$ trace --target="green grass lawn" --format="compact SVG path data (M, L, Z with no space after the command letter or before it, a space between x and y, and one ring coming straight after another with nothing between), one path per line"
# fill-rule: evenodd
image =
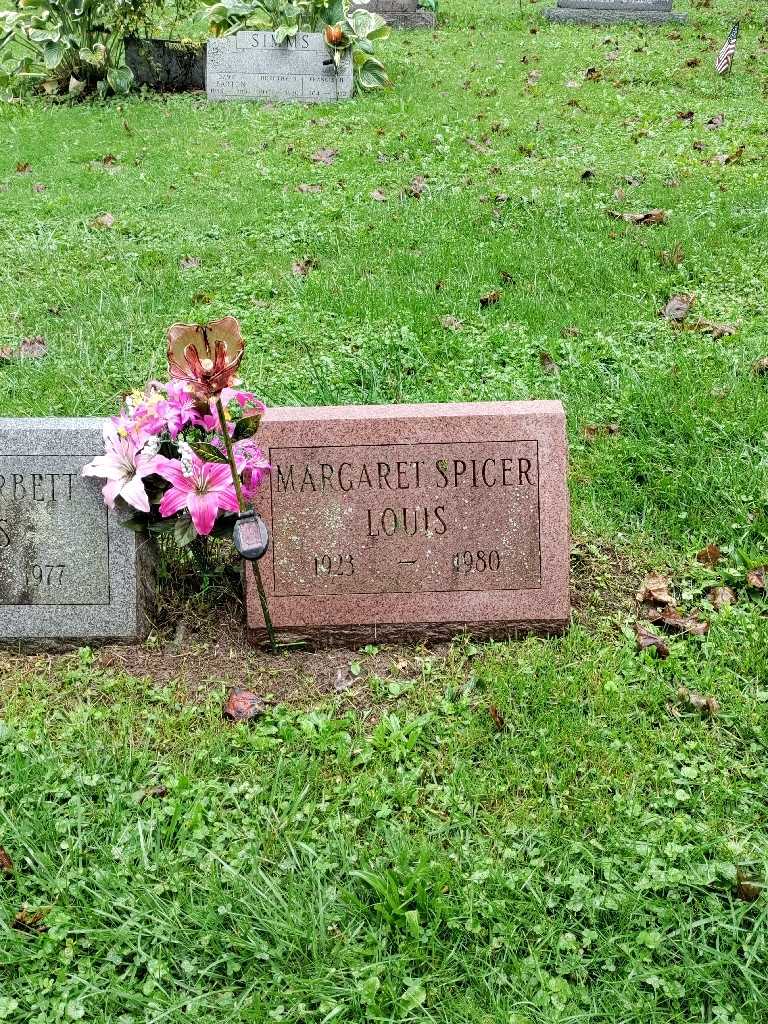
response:
M349 653L361 671L349 692L275 705L252 728L220 722L225 662L196 683L133 678L90 651L57 658L0 658L0 840L16 868L0 881L0 1020L29 1024L75 1019L102 1024L418 1021L483 1024L761 1024L768 990L767 897L733 888L738 872L758 881L767 873L768 598L742 585L747 568L768 562L768 378L751 367L767 353L768 24L760 11L745 18L733 77L718 80L711 67L734 13L723 0L690 11L687 27L549 27L538 4L482 5L446 0L437 33L395 34L383 47L396 88L330 108L207 105L201 95L60 106L32 101L0 106L0 348L39 334L49 343L45 359L0 362L2 415L108 415L122 391L164 371L164 331L171 322L238 315L248 342L244 378L270 405L560 398L568 411L577 620L565 638L411 652L407 669L382 670L382 652ZM712 622L706 638L671 638L669 659L636 653L634 592L650 568L671 573L677 599ZM696 293L690 318L737 327L724 336L673 327L657 314L673 293ZM736 587L738 603L716 614L703 595L719 582ZM636 228L605 212L667 211L665 224ZM714 696L721 707L713 718L690 708L679 687ZM714 541L725 555L716 569L696 563L696 551ZM321 148L339 151L330 166L310 159ZM306 277L292 273L293 262L317 261ZM500 708L507 727L495 730L489 707ZM420 199L408 194L414 177L426 179ZM46 910L39 926L13 919Z

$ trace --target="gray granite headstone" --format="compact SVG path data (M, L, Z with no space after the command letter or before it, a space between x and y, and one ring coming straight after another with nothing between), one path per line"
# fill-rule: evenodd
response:
M104 481L80 476L83 466L104 450L101 419L0 419L0 643L39 643L140 638L146 634L151 575L150 545L146 539L120 524L125 513L107 511L100 491Z
M674 13L672 9L672 0L558 0L557 6L544 12L549 21L595 24L630 22L639 22L651 24L659 24L670 21L684 22L688 19L686 15Z
M349 56L345 56L338 70L333 63L331 51L325 43L322 33L300 33L281 44L276 43L272 32L264 31L257 32L243 31L234 35L208 40L206 79L208 100L259 100L317 102L329 102L351 97L353 90L353 69Z
M350 6L352 10L360 9L376 13L383 17L387 23L393 27L406 29L427 28L434 28L436 23L436 16L433 12L420 7L417 0L353 0Z

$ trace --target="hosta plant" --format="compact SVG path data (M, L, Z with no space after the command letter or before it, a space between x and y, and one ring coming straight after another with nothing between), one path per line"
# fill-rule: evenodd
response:
M213 35L226 35L247 29L272 31L277 44L293 39L299 32L322 32L337 67L347 53L351 54L356 82L360 88L371 89L384 87L390 84L385 67L375 54L375 44L389 36L390 28L380 15L364 10L350 11L348 2L344 0L220 0L204 9L203 14Z
M90 91L124 93L130 89L133 75L123 62L123 45L125 36L146 25L150 16L160 5L158 0L16 0L0 13L0 73L3 85L16 92L26 83L51 94L64 93L79 95Z

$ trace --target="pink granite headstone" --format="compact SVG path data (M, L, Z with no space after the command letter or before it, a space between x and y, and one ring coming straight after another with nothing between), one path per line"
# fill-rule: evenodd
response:
M270 530L271 546L260 567L277 633L335 645L405 638L443 638L465 630L475 635L504 637L527 631L558 632L568 623L569 508L566 481L567 457L564 410L558 401L269 409L258 438L273 467L256 503ZM251 574L247 572L249 633L256 643L265 639L263 616Z

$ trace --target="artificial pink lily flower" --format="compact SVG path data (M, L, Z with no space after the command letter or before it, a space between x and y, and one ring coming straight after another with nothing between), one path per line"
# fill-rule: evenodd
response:
M107 453L96 457L82 469L82 476L105 477L107 481L102 491L106 503L110 510L114 508L118 496L139 511L150 512L149 499L143 482L144 478L154 473L156 456L142 453L140 445L130 436L123 436L118 426L111 420L105 424L103 432Z
M241 478L243 495L247 502L251 502L263 481L268 475L272 467L261 449L255 442L253 438L246 438L233 445L236 465Z
M226 415L230 405L234 400L239 404L245 416L263 416L266 411L266 405L249 392L234 388L226 388L222 390L220 398ZM210 413L202 416L199 422L208 432L221 431L215 398L210 400ZM227 428L231 436L234 432L236 423L228 419Z
M172 379L167 386L167 401L164 406L167 424L171 438L175 440L179 433L190 423L201 425L202 421L197 408L199 401L189 390L184 382Z
M187 467L180 460L171 460L161 456L156 459L154 471L172 485L165 493L159 507L160 515L167 518L184 509L188 510L197 533L205 537L210 534L221 510L238 512L239 508L229 466L225 464L204 462L196 455L192 454Z

